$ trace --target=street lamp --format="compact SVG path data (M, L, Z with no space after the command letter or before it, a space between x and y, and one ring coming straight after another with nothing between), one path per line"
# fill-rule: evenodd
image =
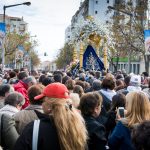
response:
M3 10L4 12L3 12L3 22L5 24L5 17L7 17L5 16L6 8L15 7L15 6L19 6L19 5L27 5L28 6L31 5L31 2L24 2L24 3L14 4L14 5L8 5L6 6L5 5L3 6ZM2 69L4 67L4 63L5 63L5 49L4 49L4 46L3 46L3 48L2 48ZM3 41L4 42L5 40ZM4 44L3 45L4 45Z

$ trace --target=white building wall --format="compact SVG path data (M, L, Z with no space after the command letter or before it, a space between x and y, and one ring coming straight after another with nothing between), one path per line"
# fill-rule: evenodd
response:
M113 0L89 0L89 15L94 17L95 18L99 20L103 23L105 24L108 20L109 22L110 17L112 16L113 12L108 14L107 15L108 6L113 6L114 2Z
M23 19L24 18L15 17L7 16L6 14L5 20L7 28L7 31L12 32L15 30L18 34L22 34L26 33L27 29L28 31L27 24ZM0 14L0 22L3 22L3 14Z

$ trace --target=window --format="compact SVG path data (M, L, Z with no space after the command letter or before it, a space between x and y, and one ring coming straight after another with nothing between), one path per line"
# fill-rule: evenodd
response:
M109 3L109 0L107 0L107 3Z
M95 14L98 14L98 11L95 11Z
M96 4L98 4L98 1L96 1Z

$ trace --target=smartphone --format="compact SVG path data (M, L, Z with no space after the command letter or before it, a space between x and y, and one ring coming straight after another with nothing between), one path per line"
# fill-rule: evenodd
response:
M124 112L124 107L119 107L118 110L120 117L123 118L125 117Z

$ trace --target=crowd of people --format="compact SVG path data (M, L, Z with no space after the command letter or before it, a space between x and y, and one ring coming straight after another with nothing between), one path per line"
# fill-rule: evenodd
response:
M2 150L108 150L150 150L150 78L147 72L143 72L140 76L132 73L128 74L119 70L115 73L110 73L103 71L88 71L80 70L75 76L70 72L55 71L51 73L43 71L34 71L28 72L27 68L21 68L20 70L16 69L8 71L0 75L0 145Z

